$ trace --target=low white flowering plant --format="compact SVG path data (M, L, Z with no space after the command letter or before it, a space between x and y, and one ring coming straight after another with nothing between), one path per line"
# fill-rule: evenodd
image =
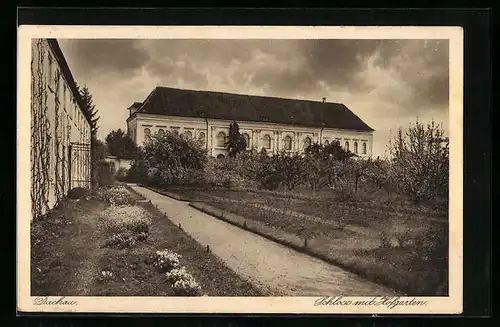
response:
M99 280L102 282L108 281L113 279L114 276L112 272L107 270L102 270L99 275Z
M105 227L109 231L118 233L127 231L131 231L137 233L148 232L149 226L151 223L151 215L143 208L136 206L112 206L102 211L101 216L103 219Z
M161 250L157 251L153 262L153 266L159 268L161 272L168 272L175 268L179 266L180 259L182 256L174 252L167 249L163 249L165 250Z
M124 233L113 234L106 239L105 242L105 247L122 249L127 248L133 247L136 243L136 239L132 234L128 232L124 232Z
M97 198L101 200L109 203L114 206L129 205L134 204L134 200L127 189L121 185L109 185L111 186L104 187L97 190L96 194Z
M191 279L182 279L175 282L172 286L174 290L174 294L176 295L187 296L195 296L200 295L201 288L191 275Z
M176 295L182 295L195 296L200 294L201 288L198 284L193 276L189 273L187 271L185 267L181 267L173 269L165 274L168 281L172 283L172 286Z

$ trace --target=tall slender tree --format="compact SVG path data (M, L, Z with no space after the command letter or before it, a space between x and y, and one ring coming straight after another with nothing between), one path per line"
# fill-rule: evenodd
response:
M240 152L245 150L247 146L245 138L239 131L239 125L235 121L229 125L229 131L228 140L226 144L226 148L230 157L234 157L235 156Z
M87 86L85 84L82 88L78 87L80 95L84 105L83 112L84 115L90 124L92 137L96 139L97 132L99 127L98 122L101 117L96 115L98 115L98 111L95 106L92 96Z
M102 143L97 137L97 132L99 127L98 124L100 117L94 103L93 98L87 86L79 87L77 84L77 88L83 103L83 107L82 110L85 117L88 121L90 125L91 137L91 182L92 188L98 187L99 175L99 167L99 162L103 160Z

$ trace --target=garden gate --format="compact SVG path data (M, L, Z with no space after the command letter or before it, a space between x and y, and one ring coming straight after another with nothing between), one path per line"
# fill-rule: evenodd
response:
M80 143L76 143L72 142L69 147L69 160L70 164L69 171L69 189L77 187L81 187L89 189L91 188L91 148L90 144Z

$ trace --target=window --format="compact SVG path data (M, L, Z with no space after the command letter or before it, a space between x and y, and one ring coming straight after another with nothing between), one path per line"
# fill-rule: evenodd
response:
M163 129L159 129L158 132L158 133L160 136L164 136L165 135L165 131Z
M347 140L345 143L345 150L349 151L349 143Z
M354 142L354 153L358 153L358 143L356 142Z
M271 137L267 134L263 136L263 147L266 149L271 149Z
M309 137L306 137L304 140L304 149L306 149L311 146L312 141L311 140Z
M205 140L205 134L204 132L200 132L198 136L198 140L200 144L204 145L206 141Z
M365 141L362 145L362 153L365 154L367 153L367 147Z
M183 136L184 138L189 140L192 139L192 132L190 131L185 131L183 134Z
M250 148L250 136L246 133L244 133L243 136L245 139L246 144L246 148Z
M145 135L144 139L147 143L148 142L151 140L151 130L149 128L145 128L144 131L144 135Z
M224 132L219 132L216 137L217 145L217 147L223 147L225 146L226 136Z
M284 143L284 149L287 151L291 151L292 149L292 138L289 136L287 136L283 139Z
M172 126L171 128L172 132L178 134L176 133L180 133L179 132L180 127Z

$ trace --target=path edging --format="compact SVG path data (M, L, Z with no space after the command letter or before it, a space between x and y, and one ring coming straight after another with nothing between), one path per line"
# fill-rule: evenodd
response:
M365 271L345 264L337 259L327 256L317 252L313 249L288 242L263 231L247 226L246 227L240 223L227 218L223 215L217 214L217 211L225 212L224 211L203 203L191 202L188 205L213 217L226 222L230 224L263 237L279 244L289 247L296 251L310 256L341 268L371 282L384 286L397 293L402 293L396 289L399 288L388 280L376 281L373 280L373 276L368 275ZM231 215L239 217L244 221L246 218L233 214Z
M398 294L403 296L406 292L403 288L385 277L384 275L371 275L367 273L365 269L358 268L354 266L346 264L339 260L325 255L318 252L313 249L299 245L280 239L269 233L247 226L246 227L239 223L221 215L217 214L217 211L225 212L224 211L204 203L196 202L190 200L182 197L174 193L162 191L142 184L137 184L137 185L148 189L154 192L161 194L179 201L188 202L190 206L213 217L245 230L253 233L277 243L290 248L296 251L310 256L336 266L367 280L373 283L381 285L388 288ZM233 214L232 215L240 217L244 221L246 218ZM196 204L203 204L203 207ZM378 280L374 280L376 276Z
M148 189L157 193L161 194L179 201L185 202L189 202L192 200L187 198L186 198L174 193L161 190L158 189L147 185L141 184L138 183L137 185L144 188Z

